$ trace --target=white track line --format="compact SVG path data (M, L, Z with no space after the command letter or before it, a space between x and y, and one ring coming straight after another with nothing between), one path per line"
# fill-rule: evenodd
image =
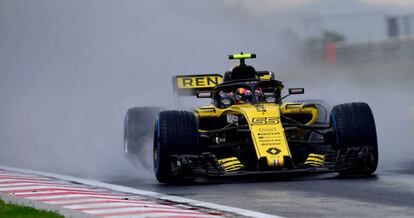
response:
M40 191L36 191L34 188L31 192L27 192L23 193L23 191L29 191L31 190L11 190L7 192L9 193L13 193L16 195L21 195L24 197L32 197L51 196L61 194L80 194L93 196L97 196L97 198L103 197L103 196L111 198L120 198L124 199L128 196L121 196L116 194L104 193L97 192L93 191L71 190L62 190L56 189L52 190Z
M70 193L75 194L75 191L76 193L77 194L94 194L91 192L76 191L59 190L52 190L50 191L45 191L27 192L8 192L10 193L14 194L12 195L20 196L25 198L30 197L51 196L57 195L66 194ZM109 194L108 196L110 196Z
M48 188L37 188L30 190L22 190L20 189L10 190L6 192L11 192L17 195L32 194L44 194L48 193L65 192L69 191L76 192L95 193L88 189L73 188L52 188L46 187Z
M25 197L29 195L38 194L36 195L47 194L58 194L68 192L64 190L55 190L53 191L40 191L32 192L34 191L24 192L8 192L11 193L16 196L20 196Z
M4 184L0 183L0 187L2 188L13 187L30 186L48 186L62 187L81 187L77 185L72 185L65 183L45 183L27 182L11 182L13 183L8 183Z
M35 200L48 200L61 198L65 198L84 197L93 197L96 199L104 199L117 200L121 200L125 198L126 197L120 196L104 195L97 193L98 194L82 193L68 193L66 194L53 195L41 196L32 196L26 197L24 198Z
M59 200L41 201L48 204L52 204L61 205L62 207L66 207L76 205L93 204L93 202L99 201L102 202L102 200L98 200L95 198L74 198L70 199L63 200ZM113 200L115 201L113 202L123 202L121 201Z
M4 184L0 184L0 187L6 187L4 188L12 187L16 187L29 186L37 185L34 183L20 182L20 183Z
M0 188L0 191L7 192L15 190L30 190L43 189L47 188L56 189L58 190L59 189L65 188L61 186L55 186L37 185L30 185L32 186L15 187L17 186ZM71 188L69 187L64 187L67 188ZM80 190L75 190L78 191L82 191Z
M49 204L63 205L63 207L68 207L64 205L72 204L75 205L86 204L92 202L101 201L99 202L105 201L105 199L87 198L83 198L79 199L80 198L76 199L68 199L64 200L48 201L42 201ZM126 202L123 200L109 200L112 202ZM106 200L107 202L109 201L107 200Z
M56 182L50 181L42 181L26 180L16 180L12 179L14 180L2 181L0 181L1 186L2 185L13 184L25 183L40 184L68 184L67 182L65 183L54 181Z
M135 218L140 217L151 218L149 217L160 218L165 217L172 218L170 217L181 218L187 217L191 218L195 217L206 218L217 218L221 216L214 215L210 215L202 214L204 215L191 214L187 215L185 214L181 214L173 216L172 215L171 213L154 213L152 214L145 214L145 216L130 215L120 216L107 216L105 217L118 218Z
M5 179L0 179L0 183L4 183L17 182L34 182L38 183L45 182L50 182L50 180L42 180L26 179L20 179L12 178L9 178Z
M155 208L147 207L149 208L143 207L134 207L132 208L128 208L106 209L100 208L102 209L90 210L84 211L84 212L92 214L101 214L112 213L116 213L123 212L121 213L132 212L146 212L150 211L155 210L162 212L177 213L175 212L181 213L185 213L187 212L193 214L205 214L200 212L192 210L185 211L185 210L178 208Z
M89 208L98 208L117 207L125 206L138 207L148 207L148 206L160 208L169 208L173 209L177 207L175 207L166 205L154 204L151 205L147 204L135 203L127 203L119 202L117 203L109 203L91 204L75 205L71 206L67 206L64 208L74 209L85 210Z
M91 186L114 190L115 191L134 194L154 198L170 201L183 204L186 204L197 207L202 207L236 214L242 216L256 217L265 218L280 218L281 216L267 214L259 212L238 208L211 203L194 200L181 197L172 196L160 193L149 191L142 190L118 185L111 184L85 179L69 176L32 170L23 169L11 167L3 166L0 165L1 169L13 171L21 173L25 173L43 176L50 177L73 182L79 183Z
M63 205L63 206L71 204L75 204L74 202L77 202L76 204L80 204L79 202L81 201L85 201L85 203L87 199L93 199L98 202L100 203L105 202L119 202L138 203L144 203L153 202L149 199L127 199L129 200L123 199L106 197L102 198L102 197L87 196L83 196L83 197L66 198L50 199L41 200L42 202L47 203L52 202L55 204Z
M153 209L155 210L137 211L130 211L124 212L126 211L120 212L112 212L106 213L92 214L94 215L102 217L108 217L121 216L130 215L128 216L134 215L137 217L146 217L149 215L151 215L159 213L169 214L169 217L176 217L189 216L200 215L204 216L208 216L210 214L196 212L188 211L190 212L184 211L165 211L157 210ZM214 217L224 217L222 216L214 215L216 216Z
M48 200L60 198L65 198L82 197L87 197L87 195L79 194L65 194L61 195L53 196L48 196L32 197L26 197L26 199L37 200Z

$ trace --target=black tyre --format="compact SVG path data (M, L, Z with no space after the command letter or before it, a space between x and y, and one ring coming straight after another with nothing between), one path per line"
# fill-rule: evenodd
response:
M148 169L151 169L151 157L152 149L151 143L152 139L153 129L153 123L155 122L157 115L162 108L156 107L135 107L128 110L125 116L124 125L124 153L134 164L138 164L139 166L143 166Z
M155 125L154 142L154 153L153 158L155 175L158 181L162 183L175 183L179 178L172 175L171 168L171 162L170 155L181 154L197 154L199 151L199 142L197 120L194 113L185 111L164 111L159 113L159 115Z
M330 123L334 130L333 148L338 151L337 166L339 166L338 172L342 175L369 175L375 172L378 164L378 147L376 130L374 118L371 110L368 104L361 102L356 102L352 103L349 103L337 105L333 108L330 117Z

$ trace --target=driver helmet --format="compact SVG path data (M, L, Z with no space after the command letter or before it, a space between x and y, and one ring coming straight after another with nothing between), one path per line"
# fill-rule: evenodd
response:
M252 93L249 89L243 88L238 88L236 94L236 104L238 104L249 103L251 100Z

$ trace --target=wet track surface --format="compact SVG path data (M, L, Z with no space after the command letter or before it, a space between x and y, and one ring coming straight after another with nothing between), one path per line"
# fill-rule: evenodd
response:
M334 173L320 175L293 177L288 178L280 177L269 179L246 178L226 180L210 180L194 185L175 186L158 184L154 179L119 178L105 181L120 185L198 200L242 208L287 217L414 217L414 170L379 170L376 175L366 178L340 178Z

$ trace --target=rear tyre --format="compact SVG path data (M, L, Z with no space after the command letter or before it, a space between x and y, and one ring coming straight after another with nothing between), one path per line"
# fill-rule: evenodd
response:
M194 113L185 111L164 111L159 113L155 126L154 141L154 151L153 156L155 176L160 183L173 183L178 182L179 177L172 174L171 160L170 155L189 154L197 154L199 151L199 142L197 120ZM189 182L187 177L186 182Z
M369 175L375 172L378 164L378 147L376 130L374 118L371 110L368 104L361 102L356 102L352 103L349 103L337 105L333 108L330 117L330 124L334 130L333 148L338 152L337 161L338 171L340 175L348 176L349 175Z
M139 166L143 166L148 169L152 168L151 167L151 159L146 157L150 156L152 152L150 144L152 139L153 123L155 122L157 115L162 108L156 107L135 107L129 109L125 115L124 126L124 154L135 164Z

